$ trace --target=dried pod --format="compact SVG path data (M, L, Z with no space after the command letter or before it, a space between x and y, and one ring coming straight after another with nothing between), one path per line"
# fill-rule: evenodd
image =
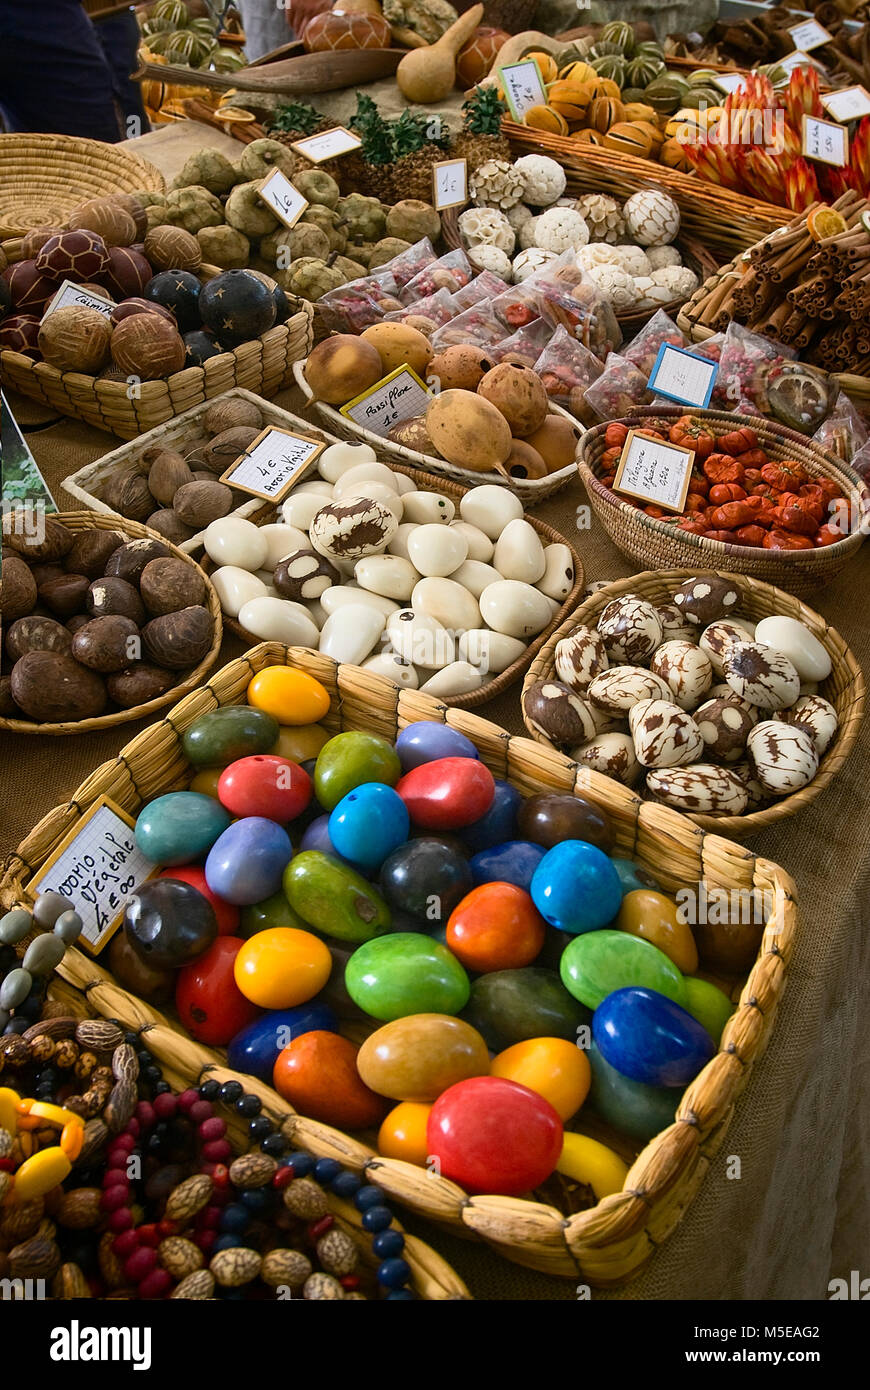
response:
M173 501L173 509L185 524L197 530L204 529L212 522L226 516L233 506L233 492L226 484L216 481L206 482L200 481L186 483L176 491Z
M137 585L146 566L152 559L169 556L171 552L165 544L155 539L143 538L126 542L119 546L109 557L104 570L104 575L121 578L133 585Z
M141 662L108 675L106 681L106 688L112 701L124 709L130 709L160 697L172 687L176 679L172 673L162 668Z
M64 559L64 571L87 576L90 579L98 578L106 572L106 565L113 552L124 543L124 537L117 531L94 528L75 533L72 546Z
M86 575L69 573L50 580L40 586L38 593L39 601L53 612L61 619L66 619L82 611L85 606L90 582Z
M27 564L16 556L12 555L2 561L2 577L0 577L0 612L6 623L11 623L28 615L37 603L37 583Z
M155 616L175 612L187 607L204 604L206 594L205 582L199 567L172 556L153 560L145 567L140 580L140 594L149 613Z

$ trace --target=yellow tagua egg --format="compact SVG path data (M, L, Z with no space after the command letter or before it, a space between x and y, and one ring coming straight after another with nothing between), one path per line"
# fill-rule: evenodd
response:
M321 725L316 724L281 727L276 743L268 750L271 755L280 757L299 763L316 758L321 749L331 736Z
M189 786L190 791L200 793L218 799L218 782L223 771L223 767L207 767L200 770L192 780Z
M556 1170L592 1188L597 1201L622 1190L629 1168L620 1156L603 1144L585 1135L573 1133L565 1133L562 1151Z
M328 980L332 967L331 953L323 940L310 932L290 927L264 929L247 939L238 952L234 964L235 983L244 996L259 1007L267 1009L288 1009L306 1002L321 990Z
M378 1151L383 1156L402 1160L422 1167L426 1166L429 1150L427 1139L427 1123L433 1105L419 1102L402 1102L392 1109L382 1123L378 1137Z
M16 1203L27 1202L42 1196L64 1181L71 1171L72 1165L70 1159L59 1146L53 1146L41 1150L27 1158L17 1170L11 1200Z
M491 1075L514 1081L542 1096L550 1103L564 1121L571 1119L581 1107L587 1096L591 1081L591 1069L585 1053L574 1042L554 1037L541 1037L520 1042L499 1053L491 1062Z
M683 974L694 974L698 967L697 948L689 925L680 919L676 903L667 895L653 890L639 889L625 895L615 924L617 929L650 942L665 954Z
M249 704L270 714L282 725L308 725L316 722L328 712L330 704L329 695L321 683L305 672L286 666L265 667L248 685L247 695Z

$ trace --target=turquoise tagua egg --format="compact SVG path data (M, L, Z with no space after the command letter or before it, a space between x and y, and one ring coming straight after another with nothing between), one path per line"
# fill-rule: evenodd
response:
M613 857L611 861L620 879L623 895L641 889L650 890L648 889L659 890L659 884L647 871L633 861L617 857Z
M623 894L620 879L608 855L589 842L577 840L567 840L549 849L533 874L530 892L537 909L550 925L574 935L596 930L610 923L619 912Z
M622 1075L648 1086L682 1088L692 1080L717 1051L710 1035L692 1015L671 1000L653 990L638 988L624 988L609 994L593 1015L593 1038L604 1059Z
M605 1061L593 1040L586 1053L591 1069L591 1084L588 1102L602 1118L626 1135L642 1141L647 1141L674 1123L678 1097L672 1088L648 1086L624 1076Z
M335 850L343 857L366 870L377 870L387 857L408 839L410 820L406 805L392 787L378 782L363 783L346 794L332 811L328 823L328 833Z
M166 866L189 864L207 854L213 844L230 825L231 817L215 799L207 795L186 791L179 791L160 796L143 808L137 820L134 833L137 845L150 861Z
M562 954L560 969L562 981L568 991L589 1008L596 1009L607 996L620 989L635 986L654 990L684 1007L688 1006L687 990L682 974L665 954L649 942L620 931L600 930L583 934L571 940Z
M468 1001L470 989L468 977L463 967L448 949L428 935L407 932L389 934L372 940L359 947L347 962L345 984L351 999L370 1016L386 1022L418 1013L458 1014Z

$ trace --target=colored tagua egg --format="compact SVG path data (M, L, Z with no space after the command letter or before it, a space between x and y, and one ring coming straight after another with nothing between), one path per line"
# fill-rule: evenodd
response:
M309 759L315 759L323 746L329 741L330 735L321 725L313 723L299 726L282 726L275 743L269 750L270 754L302 764Z
M564 1126L550 1103L526 1087L508 1079L488 1075L459 1082L435 1101L426 1127L430 1154L439 1160L441 1175L459 1184L467 1193L518 1196L537 1188L554 1170L562 1149Z
M315 1030L295 1038L279 1055L274 1065L273 1084L278 1093L302 1115L344 1129L361 1129L379 1125L385 1114L387 1103L365 1085L356 1068L357 1047L337 1033Z
M139 814L134 832L137 845L144 855L153 862L168 865L182 865L203 856L230 824L230 815L210 797L197 792L179 791L155 798Z
M447 924L446 941L451 951L466 968L479 973L518 968L530 965L539 954L544 944L546 926L527 891L512 884L496 882L482 885L467 895L452 913Z
M654 878L632 860L616 857L611 857L611 861L620 879L624 895L636 890L651 889L658 891L659 886Z
M251 816L233 822L213 845L205 864L206 879L213 891L228 901L239 905L255 903L277 891L281 885L283 872L292 855L292 845L286 831L273 821L257 816Z
M238 760L224 769L218 784L218 795L223 806L237 817L262 817L284 823L291 821L307 808L312 796L312 783L307 774L297 763L269 754L260 754Z
M494 779L494 794L492 802L487 812L471 825L464 828L459 835L471 854L480 852L511 838L517 834L517 814L523 799L521 793L509 783L500 779Z
M425 763L443 759L462 757L478 761L480 755L475 745L464 735L450 726L429 721L414 721L401 731L396 742L396 750L405 773Z
M589 842L569 839L551 848L534 873L530 892L536 907L547 922L558 929L577 934L593 931L612 921L619 911L622 900L622 889L618 875L607 855Z
M424 836L409 841L395 849L381 865L379 880L381 891L392 912L401 913L417 922L419 931L431 930L446 923L451 912L473 887L472 871L466 856L455 844L435 836Z
M556 1036L572 1041L577 1041L578 1029L591 1023L592 1013L577 1001L564 987L555 971L534 966L518 969L504 970L483 975L472 983L469 1001L461 1015L484 1036L490 1048L499 1051L515 1043L541 1036Z
M690 928L680 917L676 903L664 894L646 889L638 889L625 894L615 924L618 930L650 942L666 955L683 974L691 974L698 969L698 953Z
M620 1156L603 1144L585 1135L566 1132L556 1170L591 1188L596 1199L600 1201L605 1197L622 1190L629 1170L628 1166Z
M273 1011L258 1017L234 1035L227 1045L227 1063L231 1069L253 1075L270 1085L272 1081L275 1064L282 1050L303 1034L312 1031L336 1032L339 1026L332 1008L315 1000L296 1008Z
M605 851L610 849L614 841L612 826L608 814L582 797L556 793L544 793L524 800L518 812L518 829L522 837L551 848L566 840L586 841Z
M562 981L568 991L591 1009L596 1009L612 992L631 986L636 986L654 990L682 1006L686 1003L685 985L680 971L666 955L651 943L615 930L601 930L574 937L563 953L560 970Z
M490 1065L488 1049L481 1035L468 1024L456 1018L441 1014L419 1014L391 1021L380 1028L363 1043L357 1057L358 1071L364 1082L374 1091L396 1100L431 1102L451 1086L467 1078L488 1074Z
M223 769L219 767L213 768L204 768L194 776L190 783L188 790L197 793L209 796L216 800L218 799L218 783Z
M366 782L378 782L394 788L401 775L401 766L397 753L388 741L378 736L361 732L349 731L332 737L323 747L317 756L314 777L315 794L324 811L331 812L350 791Z
M326 944L311 933L293 928L273 928L261 932L246 940L236 956L234 975L237 986L246 997L259 1007L269 1009L289 1009L305 1003L319 992L327 982L332 968L332 958Z
M403 932L379 937L360 946L350 959L345 972L345 984L352 1000L370 1016L387 1022L413 1014L424 1013L458 1014L468 1002L470 986L465 970L456 958L444 945L422 934Z
M483 763L463 757L449 757L425 763L405 774L397 784L396 790L406 804L412 821L423 829L438 831L459 829L472 824L489 810L495 794L494 777Z
M155 879L144 882L127 901L123 921L125 934L130 944L145 964L154 969L175 969L187 964L209 948L218 936L217 920L210 903L192 885L169 879Z
M572 1118L582 1106L589 1091L591 1075L588 1059L576 1042L554 1037L541 1037L518 1043L498 1054L491 1062L491 1075L514 1081L542 1096L551 1104L564 1122Z
M215 915L220 936L237 934L240 920L240 912L237 906L222 899L209 888L203 868L198 865L179 865L164 870L160 873L159 878L171 879L189 884L205 897L211 905Z
M530 841L508 840L474 854L469 862L475 886L496 881L517 885L528 893L535 870L547 851L543 847Z
M679 1097L672 1088L646 1085L625 1076L604 1059L593 1040L587 1051L591 1072L591 1082L588 1104L606 1121L619 1131L632 1138L645 1142L673 1124Z
M295 927L307 931L308 925L290 905L283 890L282 889L255 903L242 905L238 910L239 914L238 934L244 938L248 938L264 930L281 927Z
M328 693L321 683L306 673L287 666L275 666L266 668L255 676L248 686L247 697L250 705L270 715L282 725L308 726L323 718L329 712L330 702Z
M277 720L265 711L244 706L229 706L200 715L183 734L182 747L186 758L197 768L223 767L245 756L268 752L278 737L279 728Z
M382 1156L399 1159L422 1167L426 1166L429 1154L427 1134L428 1119L432 1108L430 1104L411 1102L402 1102L391 1110L382 1123L378 1136L378 1151Z
M735 1010L735 1006L725 993L712 983L699 978L687 977L684 981L686 996L685 1009L707 1030L717 1047L719 1046L723 1029Z
M359 872L364 866L356 863L339 854L329 834L329 815L323 814L312 821L306 828L299 843L299 851L314 851L330 856L342 864Z
M242 1029L253 1022L258 1015L258 1007L242 994L235 983L234 970L236 957L244 942L241 938L222 936L209 949L179 972L176 986L175 1001L180 1020L195 1040L214 1046L224 1046Z
M366 942L389 931L391 924L390 910L376 888L354 869L316 850L305 850L295 856L286 867L283 880L284 892L291 907L308 926L325 935L351 942Z
M328 825L330 838L338 853L369 870L377 870L390 853L406 842L410 828L410 820L407 808L401 798L393 788L383 783L369 782L360 785L345 795L331 813Z
M683 1087L691 1081L716 1052L708 1031L684 1009L665 996L650 989L625 987L610 994L596 1010L593 1019L593 1038L605 1060L630 1079L652 1086Z

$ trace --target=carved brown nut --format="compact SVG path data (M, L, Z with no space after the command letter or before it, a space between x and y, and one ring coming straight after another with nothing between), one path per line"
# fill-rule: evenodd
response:
M529 725L544 737L561 749L585 742L593 737L596 731L594 718L590 704L578 693L562 682L551 680L546 680L533 684L522 696L523 712Z
M11 623L29 614L37 602L37 584L27 564L14 554L2 560L2 573L0 573L0 612L5 623Z
M695 710L694 717L706 747L706 755L728 763L737 762L743 757L748 737L755 721L739 702L722 699L707 700Z

